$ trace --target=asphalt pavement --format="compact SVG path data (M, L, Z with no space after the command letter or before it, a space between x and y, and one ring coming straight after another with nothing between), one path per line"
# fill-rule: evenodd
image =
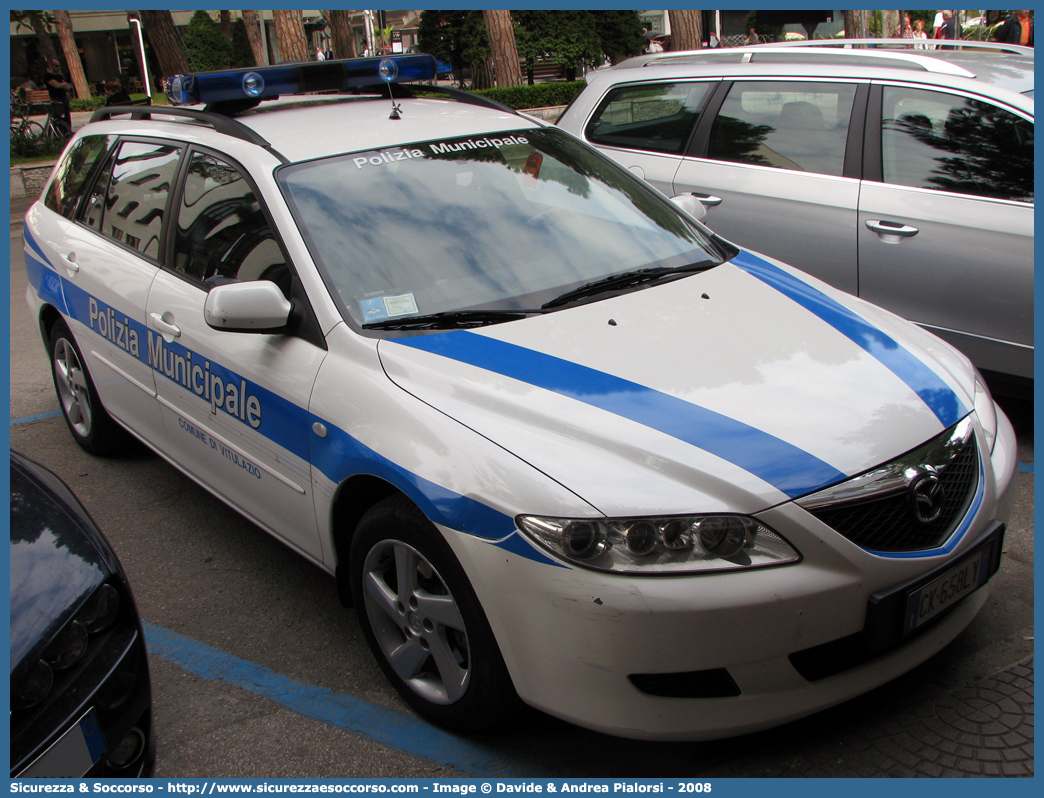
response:
M621 740L582 730L535 712L526 712L516 724L476 739L448 736L421 723L387 685L370 656L353 615L336 605L334 580L296 556L143 448L107 460L87 456L73 443L57 410L46 357L24 299L26 284L20 236L21 219L30 201L11 201L11 445L54 470L70 484L114 544L134 586L147 631L154 688L159 777L377 777L440 778L451 776L726 777L1033 776L1033 592L1033 409L1030 403L1001 399L1019 435L1020 474L1000 574L992 581L992 597L973 624L946 649L908 674L864 696L778 729L714 743L654 744Z

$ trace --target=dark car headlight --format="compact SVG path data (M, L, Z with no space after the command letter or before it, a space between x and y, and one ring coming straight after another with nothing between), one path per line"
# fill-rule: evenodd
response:
M73 619L69 621L45 648L40 658L22 675L12 680L11 696L12 710L26 710L38 705L48 696L54 683L54 673L72 669L80 662L88 650L91 636L99 634L111 627L118 617L120 606L119 592L110 583L103 583L84 603Z
M796 562L800 560L798 552L778 534L759 521L749 516L719 514L644 518L587 519L520 516L516 518L517 527L535 541L569 561L598 570L639 574L679 574L755 568Z

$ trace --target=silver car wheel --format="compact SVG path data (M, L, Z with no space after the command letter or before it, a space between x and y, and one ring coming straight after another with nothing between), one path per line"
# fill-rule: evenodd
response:
M381 540L369 551L364 562L362 591L366 612L380 649L395 672L417 695L435 704L453 704L465 694L471 677L470 654L466 629L459 609L445 582L428 560L411 546L396 540Z
M92 426L92 411L86 377L76 351L68 340L61 338L54 344L53 363L54 373L60 401L68 422L79 435L85 438L90 435Z

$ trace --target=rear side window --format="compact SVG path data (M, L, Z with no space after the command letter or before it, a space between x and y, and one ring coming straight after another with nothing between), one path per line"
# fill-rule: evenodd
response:
M883 179L888 183L984 197L1033 203L1033 123L995 106L960 96L937 92L885 86L882 104L882 157Z
M655 152L678 154L682 152L699 117L712 84L706 83L674 83L622 87L612 90L602 101L584 132L588 140L602 145Z
M835 176L842 176L846 144L856 88L853 84L782 82L737 82L731 88L712 126L707 157L715 160L744 163Z
M160 239L168 197L177 172L181 149L168 144L137 142L123 142L105 170L101 174L89 199L84 214L85 223L107 236L153 259L158 259Z
M46 207L70 219L74 218L79 201L88 179L99 161L110 148L115 139L115 136L84 136L72 147L58 165L53 179L44 201Z
M230 282L262 279L274 281L288 296L290 291L290 272L280 246L252 186L238 168L211 154L196 151L191 156L179 210L175 244L175 269L212 286Z

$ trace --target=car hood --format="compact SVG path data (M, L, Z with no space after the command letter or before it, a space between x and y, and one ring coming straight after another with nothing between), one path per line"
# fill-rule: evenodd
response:
M388 376L397 385L547 474L608 516L720 511L755 512L845 479L902 454L949 427L969 412L973 401L973 372L965 359L942 342L910 324L775 261L743 251L730 262L683 279L537 317L484 328L381 340L378 351Z
M10 632L10 660L12 673L23 660L35 658L50 639L68 620L92 591L117 567L100 534L70 492L53 474L19 457L11 456Z

